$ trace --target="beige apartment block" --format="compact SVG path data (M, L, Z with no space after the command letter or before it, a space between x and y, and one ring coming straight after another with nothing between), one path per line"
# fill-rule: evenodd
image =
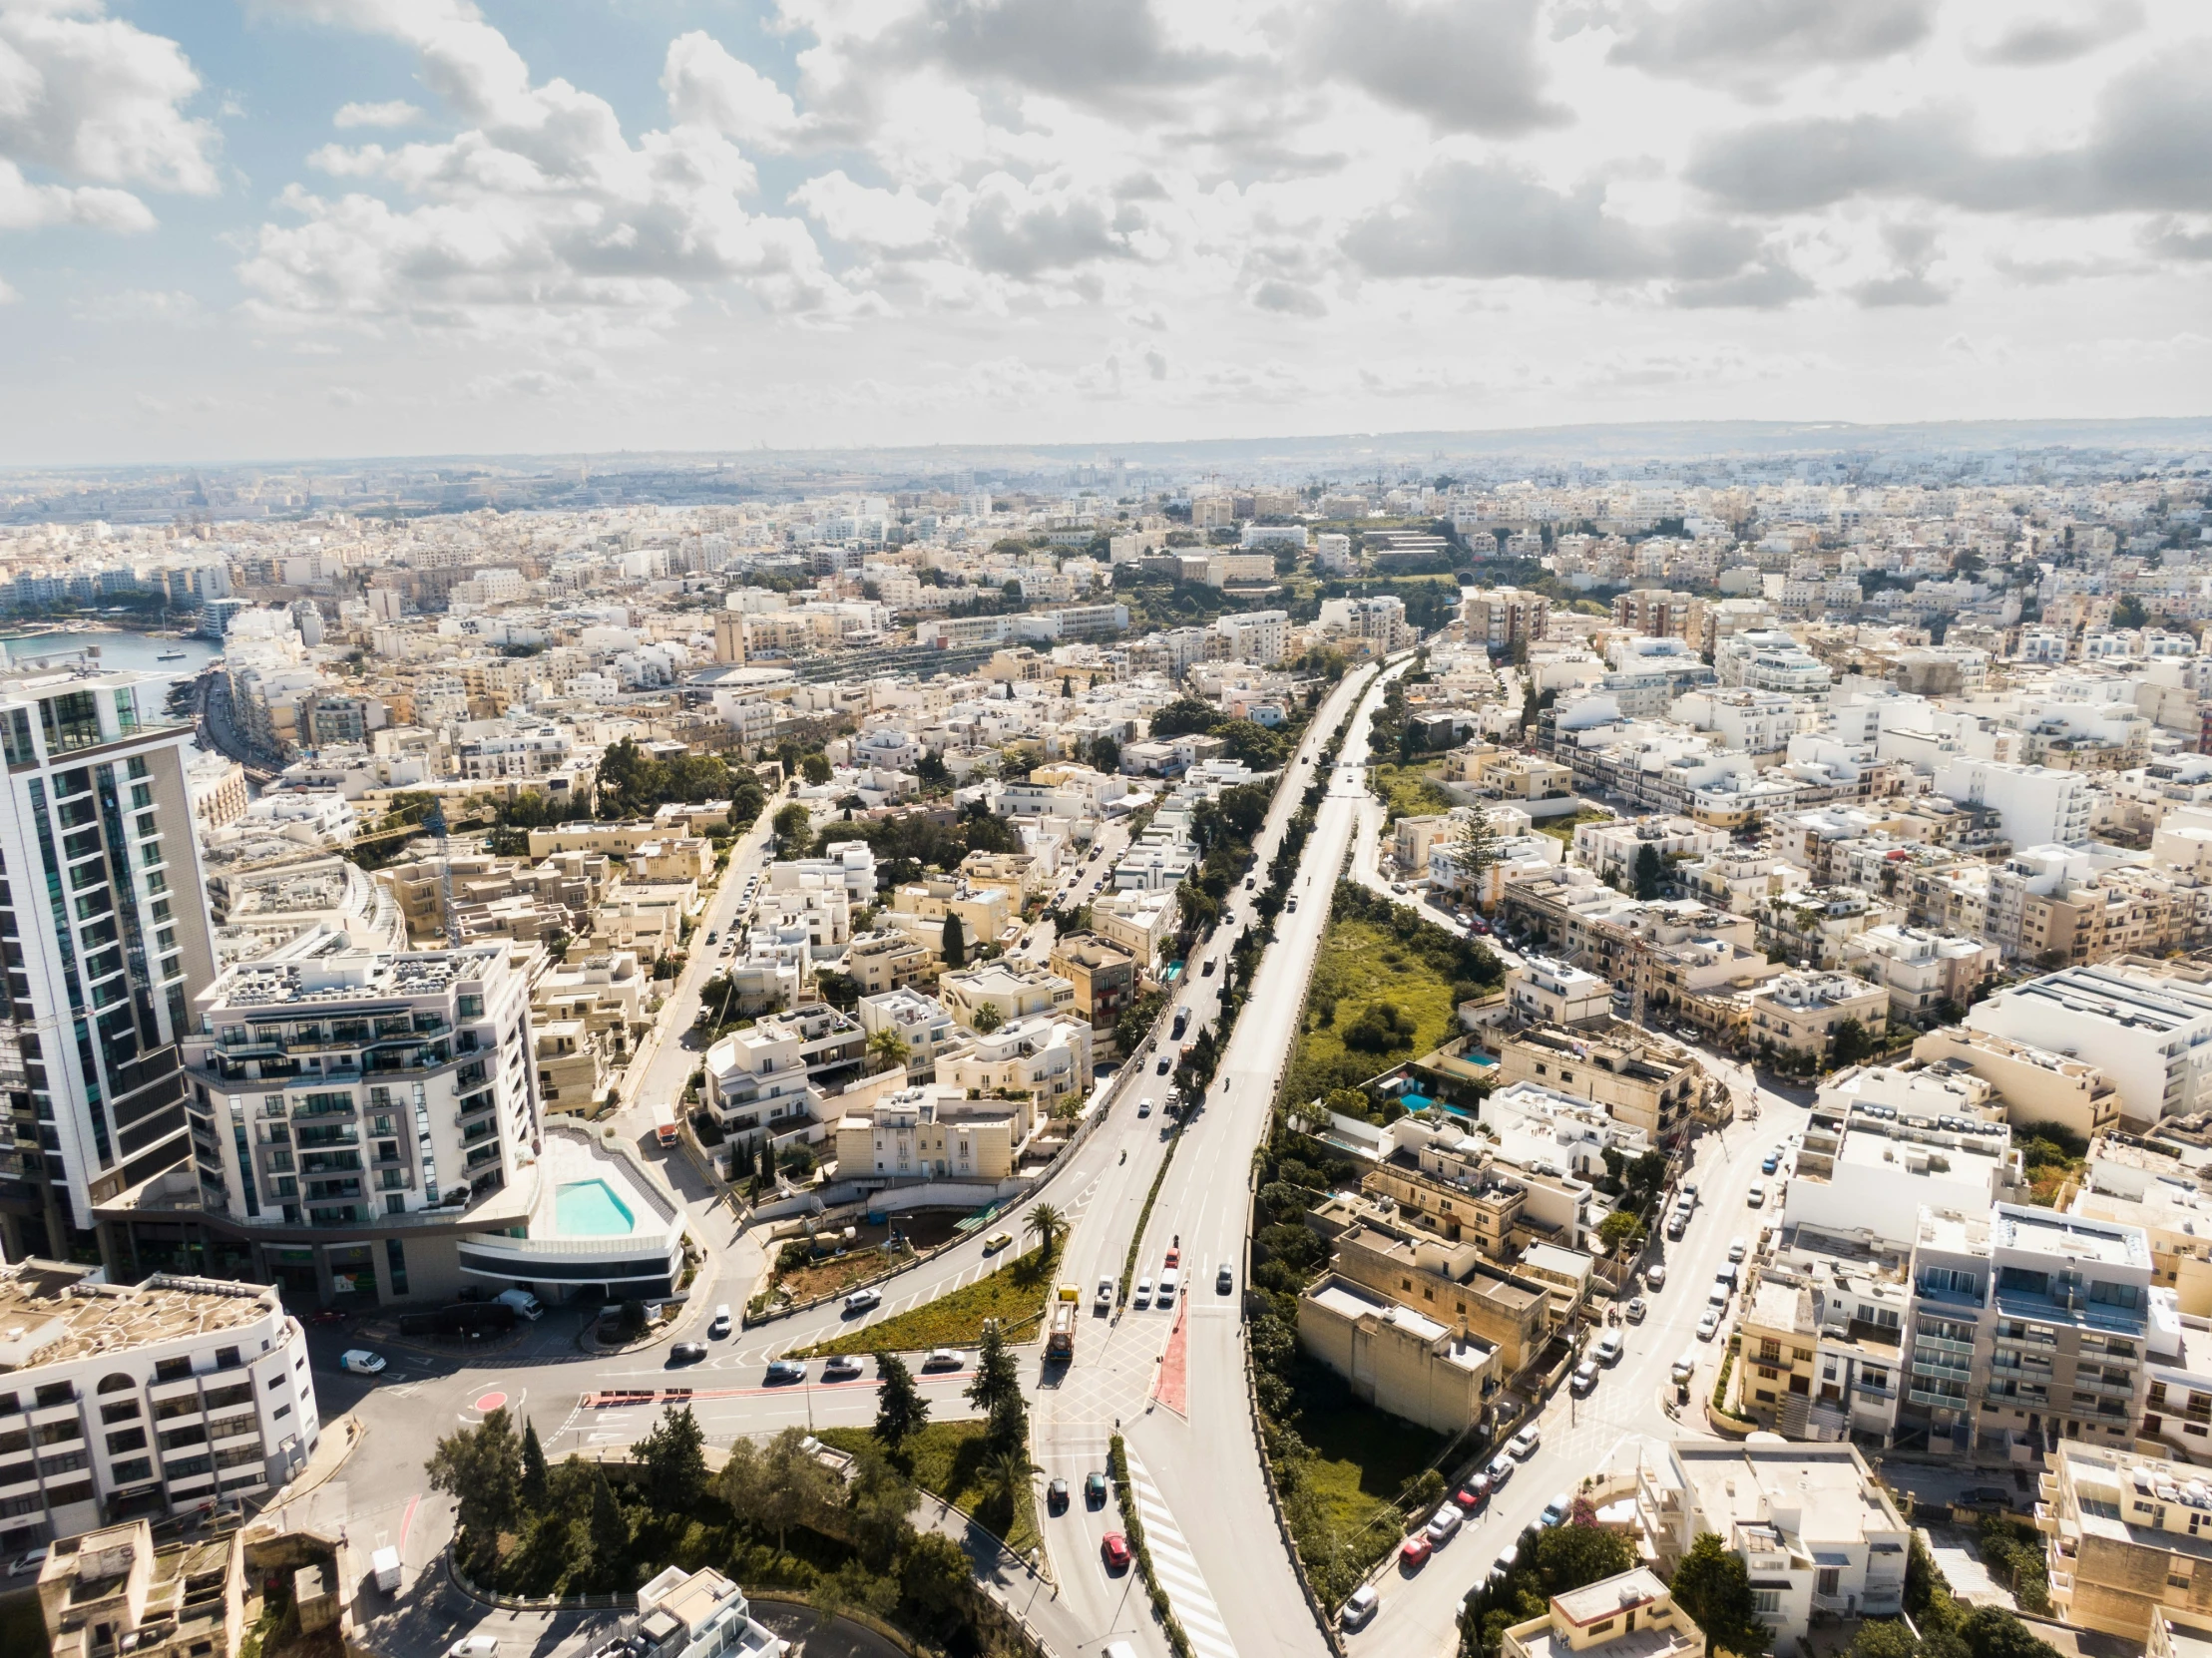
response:
M1707 1078L1700 1062L1685 1049L1626 1022L1610 1020L1602 1027L1571 1030L1542 1026L1507 1036L1500 1043L1500 1080L1503 1085L1529 1080L1602 1104L1614 1120L1641 1130L1655 1145L1677 1136L1706 1092Z
M970 1100L957 1088L927 1084L894 1091L876 1100L868 1110L841 1115L834 1129L839 1179L863 1181L875 1185L931 1179L1005 1180L1015 1173L1026 1115L1018 1106L999 1100Z
M1926 1033L1915 1040L1913 1058L1931 1066L1948 1063L1963 1067L1991 1083L2004 1109L2005 1120L2017 1129L2039 1122L2054 1122L2085 1140L2092 1140L2118 1126L2122 1102L2120 1093L2096 1064L1994 1034L1961 1026L1950 1026Z
M2198 1630L2212 1629L2212 1492L2197 1466L2068 1439L2051 1451L2041 1478L2036 1522L2047 1538L2048 1590L2054 1614L2065 1623L2134 1641L2146 1641L2161 1617Z
M938 957L918 940L902 932L886 930L854 936L847 947L844 972L858 984L862 996L877 995L933 979L937 971Z
M1888 1030L1889 995L1886 989L1845 973L1786 973L1750 992L1745 999L1750 1039L1770 1041L1777 1050L1826 1058L1837 1028L1854 1019L1869 1035L1879 1036Z
M977 1014L987 1006L993 1009L1002 1025L1035 1014L1074 1010L1076 995L1073 985L1064 977L1045 969L1020 969L1001 959L966 969L943 972L938 985L939 999L962 1025L974 1028Z
M1297 1322L1299 1345L1348 1382L1355 1398L1377 1409L1445 1435L1458 1435L1479 1421L1485 1401L1501 1382L1499 1349L1334 1273L1324 1275L1300 1295Z
M1309 1213L1306 1224L1334 1248L1334 1270L1341 1276L1457 1330L1468 1333L1499 1349L1507 1375L1515 1374L1536 1358L1551 1329L1549 1286L1507 1272L1485 1260L1474 1240L1447 1242L1414 1227L1394 1225L1371 1211L1373 1206L1330 1200Z
M1689 1615L1674 1605L1667 1585L1646 1567L1640 1566L1551 1598L1546 1615L1508 1628L1501 1637L1501 1658L1566 1658L1567 1653L1604 1652L1608 1658L1702 1658L1707 1649L1706 1637Z
M1122 946L1096 933L1074 933L1057 938L1049 963L1050 969L1068 980L1076 990L1075 1007L1096 1029L1110 1029L1134 998L1139 974L1134 956Z
M600 1036L581 1019L536 1022L533 1031L539 1089L544 1108L550 1112L584 1111L604 1098L609 1086L609 1070Z
M236 1529L224 1529L156 1544L148 1521L143 1518L55 1542L35 1582L52 1658L106 1658L126 1652L137 1658L235 1658L244 1632L244 1547Z

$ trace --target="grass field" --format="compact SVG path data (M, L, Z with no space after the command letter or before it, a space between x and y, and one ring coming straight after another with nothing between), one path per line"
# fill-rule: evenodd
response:
M1582 806L1573 813L1543 819L1535 824L1535 831L1552 836L1571 846L1574 826L1582 823L1610 821L1616 814L1609 811Z
M845 1335L792 1352L793 1357L864 1354L876 1351L911 1352L937 1346L967 1346L979 1342L986 1320L998 1319L1009 1340L1025 1340L1042 1320L1046 1292L1051 1283L1050 1263L1035 1248L1016 1258L1001 1257L1005 1264L992 1274L930 1302Z
M986 1423L980 1420L930 1424L902 1448L902 1457L910 1464L908 1474L915 1484L948 1500L955 1507L991 1528L1019 1554L1041 1543L1034 1485L1024 1485L1010 1519L984 1479ZM871 1431L857 1427L820 1430L819 1437L824 1443L852 1453L875 1445ZM1071 1479L1072 1488L1080 1486L1080 1479Z
M1403 1535L1402 1490L1445 1449L1444 1437L1352 1401L1339 1380L1302 1362L1292 1388L1298 1407L1296 1433L1311 1454L1297 1458L1293 1492L1286 1505L1295 1537L1325 1599L1340 1599Z
M1321 1096L1331 1088L1354 1086L1394 1063L1429 1051L1458 1033L1452 983L1439 969L1381 925L1340 917L1332 922L1318 956L1284 1091L1285 1100L1304 1101ZM1386 1048L1348 1049L1344 1033L1360 1028L1360 1016L1371 1008L1391 1008L1401 1028Z
M1449 811L1454 803L1425 768L1384 763L1375 768L1373 790L1385 804L1388 818L1440 815Z

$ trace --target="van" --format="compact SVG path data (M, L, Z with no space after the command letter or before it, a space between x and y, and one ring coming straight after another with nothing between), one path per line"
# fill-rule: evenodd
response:
M371 1568L374 1581L378 1589L388 1593L396 1591L401 1583L401 1562L398 1549L387 1546L374 1551L371 1558Z
M1716 1282L1727 1285L1732 1291L1737 1287L1739 1279L1738 1268L1732 1263L1722 1265L1716 1271L1715 1276Z
M1599 1363L1608 1367L1617 1363L1622 1356L1624 1349L1623 1339L1619 1332L1607 1329L1598 1339L1594 1347L1593 1356Z
M1680 1386L1688 1384L1694 1375L1697 1361L1696 1351L1692 1349L1684 1353L1671 1367L1670 1378L1675 1385Z
M517 1315L527 1320L535 1321L543 1315L544 1308L537 1298L529 1292L521 1289L508 1289L495 1298L498 1303L511 1307Z

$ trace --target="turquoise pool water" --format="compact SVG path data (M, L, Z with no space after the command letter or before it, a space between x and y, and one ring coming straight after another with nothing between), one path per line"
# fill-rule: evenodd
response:
M636 1216L605 1179L593 1179L562 1184L556 1190L556 1227L559 1235L574 1237L603 1237L628 1235L636 1229Z

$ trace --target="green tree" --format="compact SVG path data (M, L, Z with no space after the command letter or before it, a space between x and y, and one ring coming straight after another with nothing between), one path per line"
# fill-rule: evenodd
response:
M1859 1063L1869 1056L1874 1048L1874 1043L1865 1027L1855 1018L1847 1018L1835 1027L1832 1034L1832 1062L1837 1069Z
M972 1020L973 1029L980 1035L989 1035L999 1029L1004 1022L1003 1017L995 1005L986 1003L976 1010Z
M1211 703L1196 697L1182 696L1164 705L1151 714L1148 733L1155 739L1210 732L1221 717L1220 711Z
M757 1529L773 1529L779 1553L783 1551L791 1525L811 1525L834 1509L840 1489L836 1478L805 1444L808 1437L801 1427L787 1429L763 1446L742 1437L732 1442L729 1457L714 1484L738 1520Z
M1621 1253L1624 1245L1632 1246L1634 1241L1644 1230L1642 1223L1635 1214L1626 1210L1620 1210L1606 1216L1597 1229L1598 1237L1608 1253Z
M973 1568L966 1554L953 1539L933 1530L912 1536L900 1561L899 1578L903 1605L910 1606L926 1629L943 1635L965 1623L973 1587Z
M1026 1444L1027 1428L1026 1404L1022 1396L1018 1360L995 1321L983 1333L975 1374L966 1392L966 1399L988 1418L987 1441L995 1451L1013 1451Z
M1009 1529L1017 1508L1019 1495L1028 1484L1032 1470L1031 1460L1025 1451L1009 1449L995 1453L986 1462L984 1472L993 1500L1007 1520Z
M941 929L941 954L946 968L952 970L963 969L966 964L966 946L964 926L958 913L948 910Z
M1121 761L1120 744L1109 735L1101 735L1092 740L1089 755L1090 764L1099 771L1106 773L1114 773L1118 771Z
M646 1495L651 1506L664 1514L691 1511L707 1487L708 1474L703 1453L704 1436L688 1404L681 1409L666 1408L660 1423L637 1447L634 1453L643 1464Z
M1849 1651L1852 1658L1921 1658L1921 1644L1902 1620L1886 1620L1866 1622L1854 1637Z
M1636 1564L1634 1547L1624 1535L1588 1524L1567 1524L1540 1532L1536 1549L1536 1565L1547 1596L1561 1594L1631 1569Z
M908 1530L908 1518L915 1501L914 1488L879 1450L865 1446L856 1454L847 1483L845 1528L871 1572L888 1571Z
M1956 1626L1955 1633L1972 1658L2059 1658L2055 1648L2035 1636L2021 1619L1999 1607L1984 1605L1975 1607Z
M831 764L824 753L814 752L802 756L800 763L800 774L809 785L820 786L829 783L834 772Z
M1711 1646L1746 1657L1766 1651L1772 1633L1758 1620L1755 1596L1742 1558L1729 1551L1717 1533L1700 1532L1676 1569L1670 1586L1674 1599L1705 1632Z
M868 1068L872 1074L906 1065L910 1051L907 1043L897 1031L888 1026L870 1036L867 1042Z
M518 1491L519 1503L525 1511L535 1514L543 1511L547 1505L549 1480L548 1464L533 1421L527 1421L522 1443Z
M522 1450L504 1408L489 1412L480 1424L441 1437L425 1466L431 1488L455 1497L460 1527L478 1558L490 1558L496 1551L498 1533L515 1519L522 1471Z
M772 828L781 856L787 859L800 859L809 855L813 841L810 810L802 802L791 802L777 811L772 821Z
M1649 901L1659 898L1664 876L1664 863L1655 845L1646 841L1640 845L1633 866L1634 895L1638 900Z
M594 1551L602 1565L621 1560L629 1548L631 1537L629 1520L607 1476L604 1464L595 1463L589 1520L589 1529Z
M907 1440L927 1426L930 1414L930 1403L919 1392L908 1366L895 1354L880 1351L875 1354L879 1377L877 1416L873 1428L873 1437L890 1451L900 1451Z

